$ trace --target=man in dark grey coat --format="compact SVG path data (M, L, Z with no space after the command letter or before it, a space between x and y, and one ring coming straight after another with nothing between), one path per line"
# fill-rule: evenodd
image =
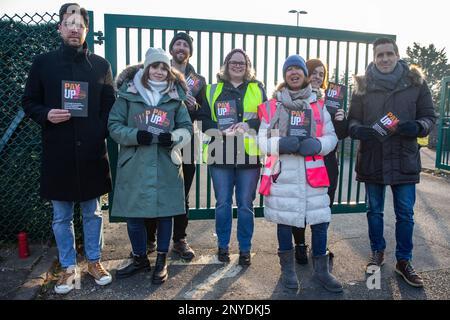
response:
M372 273L384 263L384 252L386 245L383 235L383 216L386 185L390 185L393 193L396 222L396 271L409 284L415 287L423 287L423 281L411 264L413 244L415 185L419 180L421 168L419 148L416 137L424 137L429 134L436 120L431 94L422 74L418 68L410 67L400 59L397 44L392 39L382 38L376 40L373 45L374 60L367 68L365 76L355 77L356 82L349 113L349 129L351 138L360 140L356 164L357 180L365 183L369 234L372 253L367 266L367 272Z
M27 115L41 126L43 147L41 173L41 197L52 201L53 208L53 229L59 252L59 260L65 272L54 288L57 293L66 294L74 288L74 280L77 275L75 246L73 224L73 209L75 201L80 203L83 215L84 244L86 257L88 261L88 271L99 285L105 285L111 282L111 276L100 263L102 230L102 214L98 197L111 191L111 179L105 139L107 135L107 121L109 112L115 100L110 64L104 59L88 51L85 40L89 25L88 12L75 3L66 3L60 9L60 21L58 29L62 39L61 47L57 50L35 57L28 77L22 104ZM87 117L76 117L63 107L63 92L65 98L74 97L71 102L79 106L79 101L87 100ZM78 89L70 90L79 85Z

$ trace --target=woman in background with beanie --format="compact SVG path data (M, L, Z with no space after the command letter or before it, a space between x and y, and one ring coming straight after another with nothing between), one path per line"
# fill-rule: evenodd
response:
M204 160L207 164L211 174L216 200L215 216L216 220L216 232L218 239L218 259L222 262L229 262L229 244L231 235L233 194L235 189L237 208L237 237L239 244L239 264L243 266L251 265L251 243L254 227L254 217L253 202L256 196L256 190L260 174L259 151L257 147L256 138L259 122L257 111L258 105L267 100L266 94L262 84L256 78L248 55L241 49L233 49L226 57L220 71L217 75L218 84L209 84L206 89L205 103L199 111L199 119L202 123L202 131L211 137L211 141L204 147ZM235 105L236 121L226 130L219 130L217 118L220 114L217 107L219 103L225 106Z
M326 67L320 59L309 59L306 63L307 68L312 89L311 102L318 102L323 105L324 103L324 92L327 88L328 84L328 72ZM338 170L337 147L324 157L325 164L330 182L330 185L328 189L328 195L330 199L330 208L332 208L338 181L339 169ZM292 227L292 231L295 243L295 255L297 263L302 264L307 264L308 262L307 247L305 239L305 228ZM327 109L332 117L332 121L338 140L345 139L348 135L347 131L348 123L343 109ZM330 260L334 257L333 252L329 251Z
M118 89L118 98L113 106L109 117L108 126L111 136L120 146L112 211L112 216L126 217L128 234L132 245L133 263L116 272L116 278L126 278L138 272L150 270L150 263L147 257L147 236L144 218L157 218L158 224L157 247L157 258L152 279L153 284L163 283L168 277L166 260L172 232L172 220L175 215L185 214L183 176L180 172L181 162L177 163L172 160L181 160L179 149L172 150L181 139L183 144L189 143L192 132L192 123L184 102L187 90L184 77L170 66L170 58L163 49L149 48L145 56L145 64L129 67L122 72L116 81ZM138 118L149 114L159 116L155 118L149 116L150 120L159 119L158 123L160 127L152 127L147 130L138 128Z
M273 172L275 181L271 185L269 194L265 196L264 202L265 208L264 212L266 220L277 223L278 251L281 268L281 281L287 288L298 289L298 281L295 269L294 250L292 242L292 226L304 228L307 223L311 226L312 234L312 247L314 266L314 278L326 289L333 292L342 292L342 285L329 271L329 258L326 251L327 245L327 231L331 216L327 191L329 181L323 161L323 157L332 151L337 144L337 140L329 113L316 102L311 103L312 88L307 79L308 72L304 59L296 54L287 58L283 66L283 74L284 82L279 85L273 95L273 99L259 106L259 112L262 116L258 140L259 146L262 152L269 156L277 156L280 163L277 171ZM304 118L310 112L310 135L300 136L290 135L292 117Z

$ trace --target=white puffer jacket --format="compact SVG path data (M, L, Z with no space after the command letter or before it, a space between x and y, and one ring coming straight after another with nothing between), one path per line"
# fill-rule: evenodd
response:
M331 211L329 205L330 200L328 196L326 187L320 188L313 188L307 183L304 157L300 155L282 154L279 158L281 162L281 172L277 179L276 183L272 183L270 195L265 197L264 202L264 215L267 220L275 223L295 226L304 228L305 224L314 225L331 221ZM331 152L336 146L338 140L335 134L330 115L327 110L323 108L324 123L322 136L317 138L320 140L322 147L320 155L324 156ZM269 125L263 118L262 120L258 136L258 144L262 152L268 155L278 155L278 144L280 137L272 137L268 139L267 132Z

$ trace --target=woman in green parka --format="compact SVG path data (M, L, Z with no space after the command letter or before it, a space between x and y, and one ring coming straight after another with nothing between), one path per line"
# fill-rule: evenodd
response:
M181 147L189 143L193 130L188 111L184 103L187 89L183 76L170 66L170 58L163 49L149 48L146 54L144 65L130 66L122 72L117 79L118 97L109 115L108 126L110 135L120 146L112 210L112 216L127 217L127 228L133 252L133 262L116 273L116 278L126 278L138 272L150 270L150 263L146 254L147 238L144 218L157 218L158 224L157 247L157 257L152 280L154 284L161 284L168 278L166 258L168 252L172 230L172 218L176 215L185 214L184 186L181 165Z

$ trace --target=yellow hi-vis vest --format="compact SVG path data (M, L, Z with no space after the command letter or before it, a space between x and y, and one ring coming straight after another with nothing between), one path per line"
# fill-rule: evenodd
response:
M258 119L258 107L263 101L263 95L258 83L253 82L249 83L244 97L243 104L244 109L243 120L245 122L252 119ZM223 87L223 81L217 84L207 85L206 90L206 97L210 107L212 120L217 122L217 119L215 109L215 103L222 91ZM248 136L244 136L244 145L246 154L250 156L259 156L260 152L255 138ZM208 163L208 143L203 143L203 159L204 163Z

